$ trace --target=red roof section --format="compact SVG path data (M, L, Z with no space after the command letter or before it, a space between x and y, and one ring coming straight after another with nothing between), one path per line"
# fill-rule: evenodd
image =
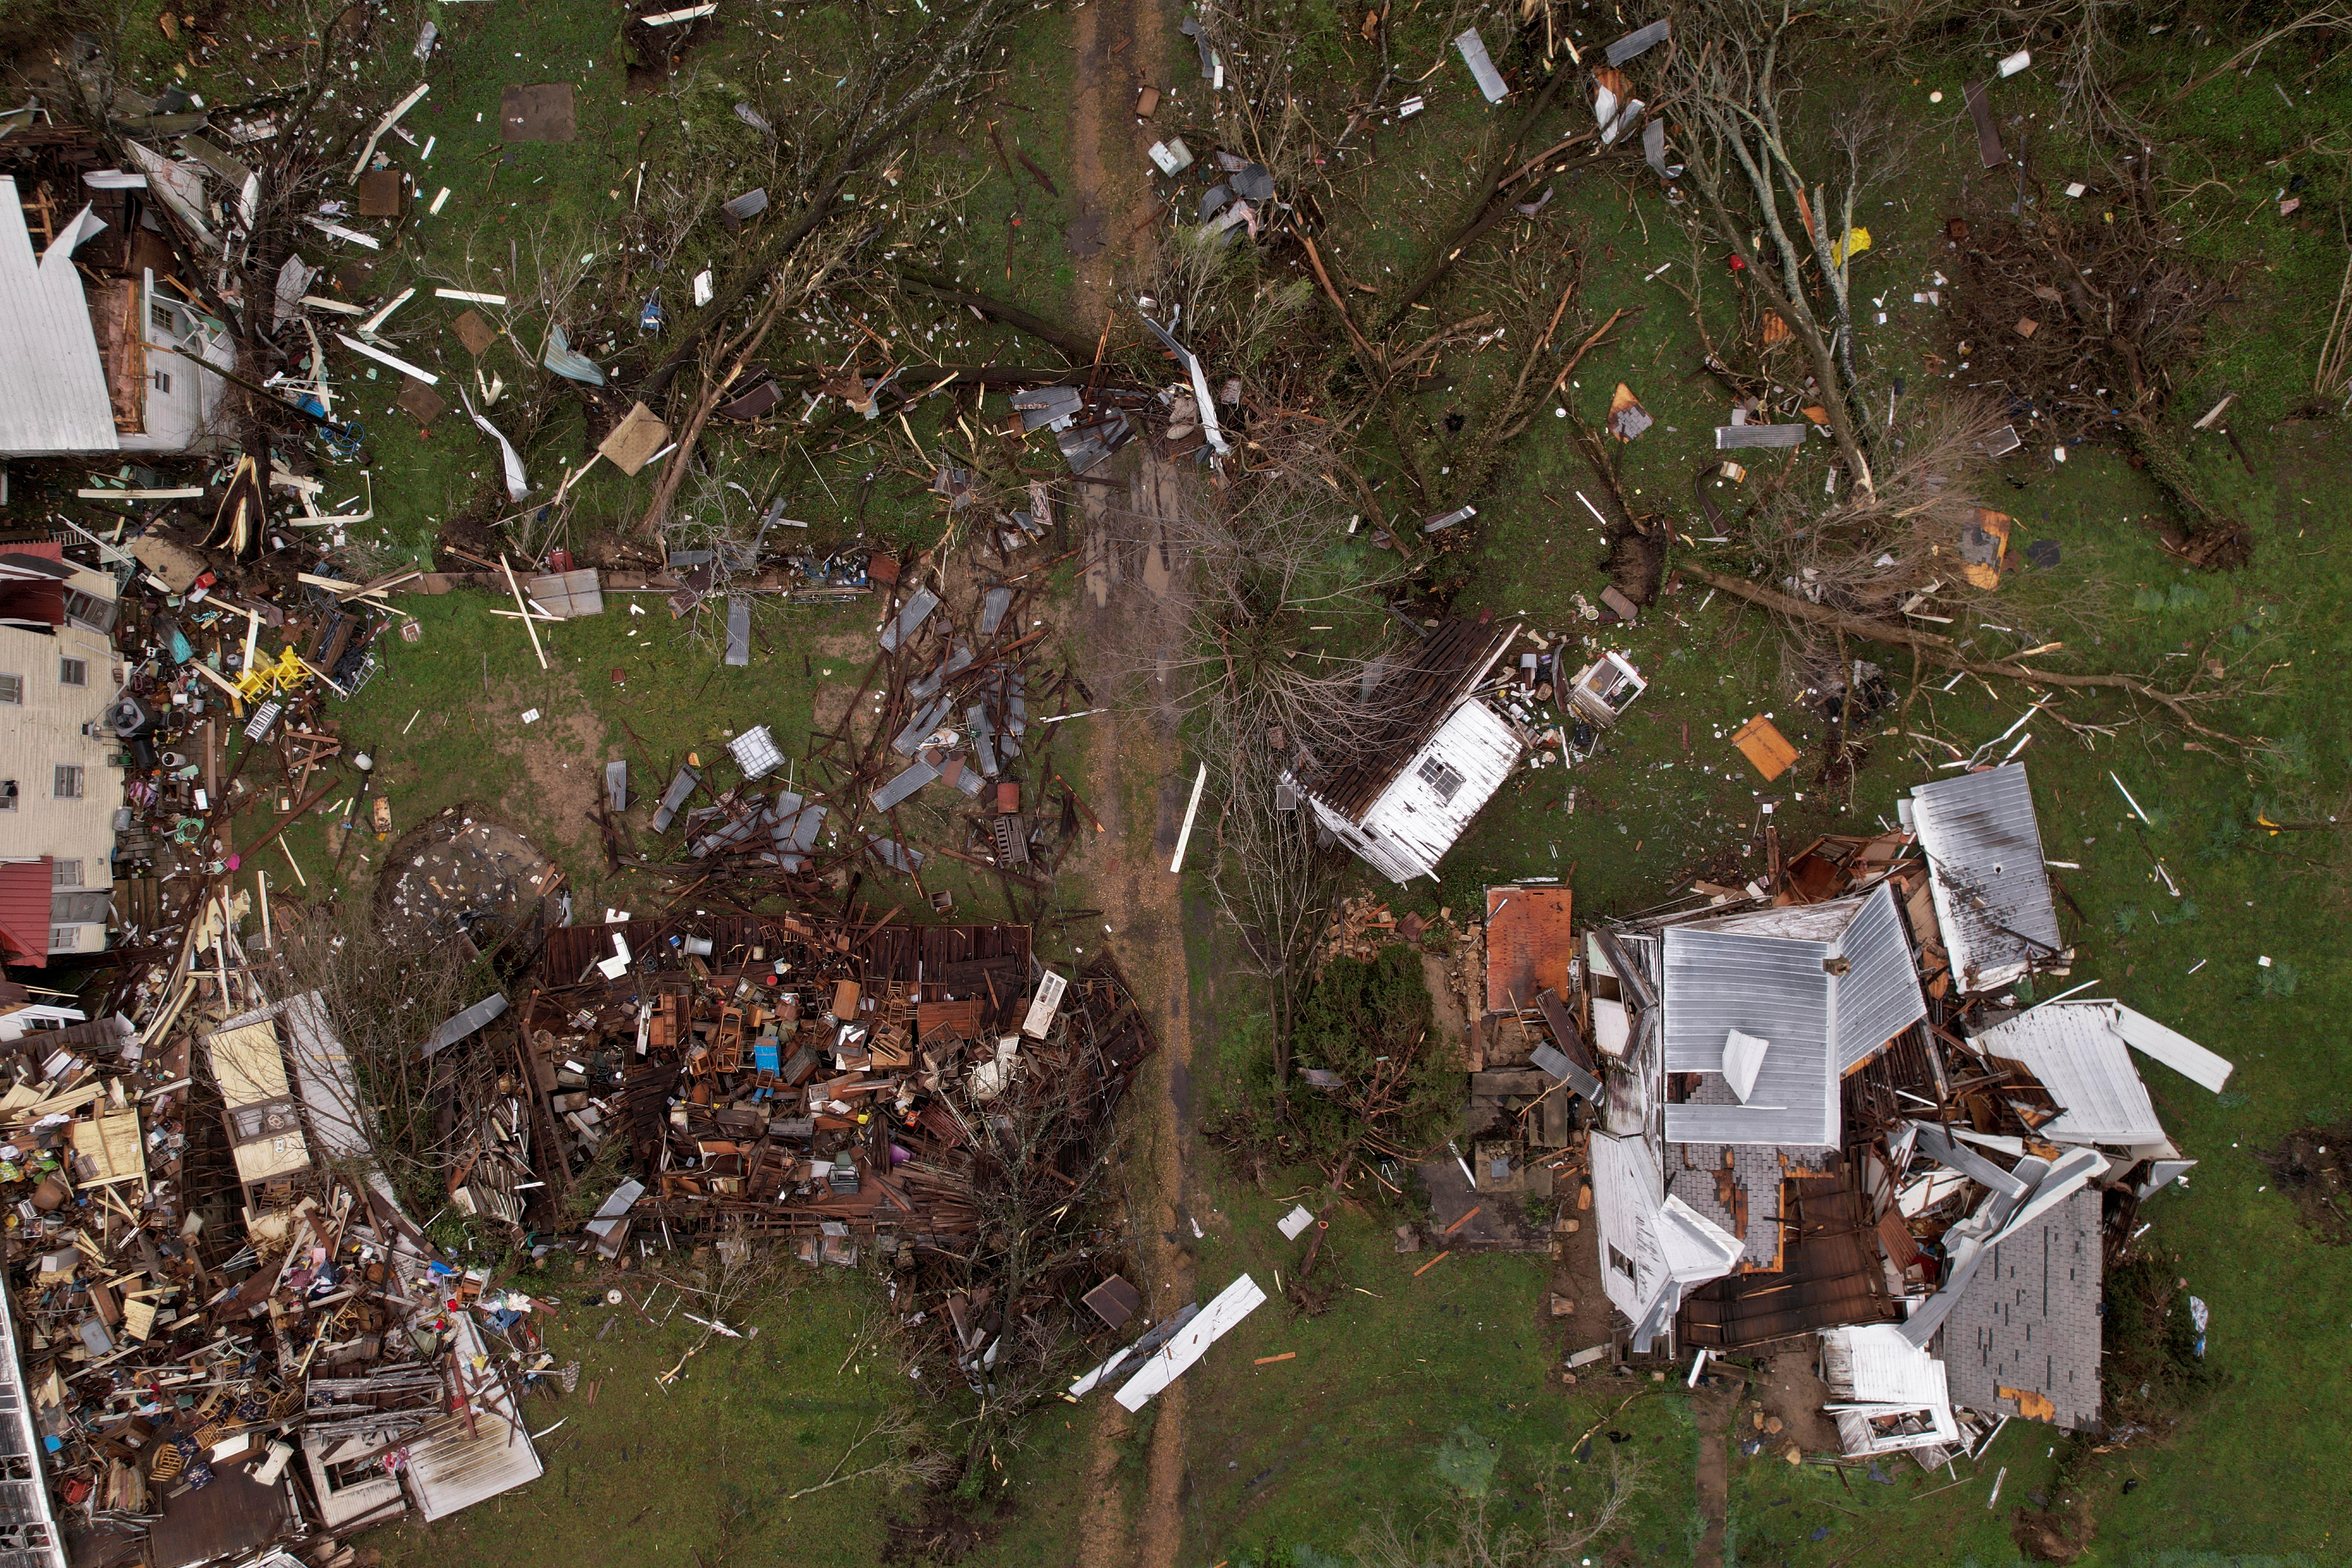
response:
M45 969L47 965L53 868L49 857L37 860L0 864L0 953L8 963Z

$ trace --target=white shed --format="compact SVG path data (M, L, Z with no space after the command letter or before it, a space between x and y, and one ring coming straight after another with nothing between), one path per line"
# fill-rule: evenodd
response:
M1309 804L1319 825L1397 883L1434 873L1435 865L1506 780L1525 749L1517 731L1475 694L1515 638L1519 627L1454 621L1434 632L1370 694L1366 706L1381 714L1378 731L1351 760L1286 782Z

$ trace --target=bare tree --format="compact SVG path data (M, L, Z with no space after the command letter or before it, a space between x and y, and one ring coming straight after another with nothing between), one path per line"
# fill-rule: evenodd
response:
M1679 183L1696 200L1699 216L1716 241L1728 250L1765 308L1788 328L1807 361L1830 431L1854 483L1866 491L1876 483L1853 368L1848 237L1859 194L1884 165L1878 149L1886 118L1866 104L1842 121L1829 162L1841 165L1835 183L1811 177L1780 108L1796 85L1787 71L1800 24L1786 4L1769 0L1716 0L1688 6L1664 63L1657 113L1672 106L1682 130L1676 141L1687 163ZM1806 280L1809 268L1819 270L1827 298L1818 307Z
M1290 1033L1312 978L1312 960L1348 858L1323 841L1312 812L1290 786L1281 752L1265 733L1252 733L1253 719L1242 703L1213 702L1204 722L1203 751L1217 775L1219 807L1208 879L1212 893L1247 955L1247 965L1265 984L1274 1037L1274 1076L1277 1093L1287 1088L1291 1068Z
M1556 1466L1540 1495L1538 1519L1532 1525L1496 1516L1494 1499L1483 1489L1462 1491L1415 1527L1401 1527L1392 1506L1360 1532L1353 1553L1358 1568L1571 1568L1592 1544L1615 1528L1645 1484L1642 1464L1612 1451L1601 1478L1601 1499L1573 1510L1566 1505L1575 1500L1559 1486L1565 1472Z
M430 1216L447 1201L446 1176L472 1131L467 1119L442 1114L451 1105L490 1103L499 1072L486 1048L455 1048L426 1057L422 1048L440 1024L497 987L488 965L462 942L385 944L364 905L355 901L329 911L299 912L301 906L283 905L275 979L283 997L299 997L314 992L347 1052L357 1091L352 1115L373 1161L415 1213Z

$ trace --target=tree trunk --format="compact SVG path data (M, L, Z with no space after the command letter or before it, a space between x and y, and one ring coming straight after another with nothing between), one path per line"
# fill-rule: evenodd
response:
M2198 733L2243 746L2248 741L2203 726L2193 718L2190 701L2210 699L2212 693L2165 691L2138 678L2116 673L2070 674L2029 668L2016 659L1974 660L1963 657L1948 637L1819 605L1727 574L1684 561L1678 568L1720 590L1791 620L1821 626L1870 641L1910 648L1917 660L1981 676L1997 675L2034 685L2079 689L2113 689L2152 701L2165 707L2183 726Z

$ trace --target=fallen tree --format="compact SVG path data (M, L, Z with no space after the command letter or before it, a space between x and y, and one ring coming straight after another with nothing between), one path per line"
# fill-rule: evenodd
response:
M2016 659L1977 660L1965 658L1949 638L1814 604L1705 566L1685 562L1679 569L1717 589L1756 605L1789 621L1912 651L1916 661L1982 677L1997 676L2035 685L2069 689L2114 690L2159 705L2186 728L2200 735L2248 749L2261 744L2261 737L2242 737L2209 727L2195 718L2195 707L2238 695L2223 689L2199 689L2196 685L2169 692L2138 677L2115 673L2070 673L2036 668Z

